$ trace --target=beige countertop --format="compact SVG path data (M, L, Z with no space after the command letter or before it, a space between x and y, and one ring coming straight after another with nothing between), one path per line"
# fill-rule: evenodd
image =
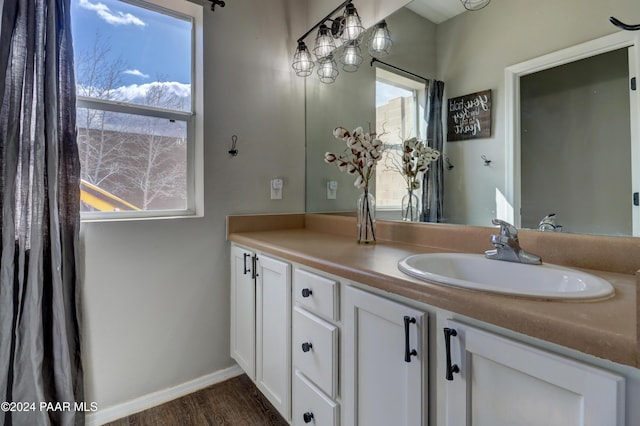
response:
M398 223L378 224L381 236L395 234L398 238L379 239L376 245L359 245L355 240L355 232L349 232L350 226L355 226L351 219L329 215L286 215L231 216L228 220L228 240L267 252L279 257L386 291L511 330L622 364L639 367L638 302L637 298L638 278L629 272L634 266L625 266L622 272L606 271L582 268L611 282L616 292L615 296L606 300L585 302L543 301L488 293L428 283L408 276L398 270L397 261L410 254L449 251L479 251L471 244L452 243L448 248L429 240L432 245L416 244L415 239L428 240L435 237L420 238L425 225L410 233L412 237L399 236L410 224ZM449 235L463 228L462 233L488 233L495 231L490 228L458 227L458 229L443 227L435 229ZM629 257L628 247L621 247ZM465 240L452 236L453 241ZM394 230L395 226L405 226Z

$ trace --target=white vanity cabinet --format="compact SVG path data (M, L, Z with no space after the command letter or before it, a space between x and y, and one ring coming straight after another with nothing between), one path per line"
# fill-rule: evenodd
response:
M342 368L344 387L343 403L345 424L355 426L426 425L429 405L427 379L428 350L427 339L427 317L424 312L348 285L344 293L344 362Z
M342 426L512 426L516 425L617 426L640 424L640 370L601 359L451 312L357 283L302 265L290 263L232 244L231 264L231 355L269 400L292 425ZM428 331L428 315L431 319L431 335ZM449 343L443 336L446 327Z
M623 426L625 422L625 380L622 376L569 359L456 321L449 320L444 322L442 344L444 353L446 426L511 426L516 425L575 426Z
M291 399L291 265L278 259L234 245L231 251L231 355L285 419L290 419Z
M340 284L337 280L309 271L296 268L294 272L294 296L295 304L293 308L292 347L294 375L293 386L293 402L292 425L338 426L339 422L339 336L338 313Z

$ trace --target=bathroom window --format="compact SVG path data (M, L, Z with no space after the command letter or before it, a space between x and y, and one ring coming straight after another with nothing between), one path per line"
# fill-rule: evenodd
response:
M414 136L419 138L424 131L424 124L420 117L422 109L419 104L424 91L424 84L384 70L377 67L376 72L376 131L384 143L385 149L383 156L376 169L376 202L378 210L400 210L402 197L406 194L406 184L402 175L398 170L402 161L402 142Z
M82 168L81 211L84 220L144 218L201 215L202 199L202 21L202 7L191 3L166 0L71 0L71 9L76 75L78 143Z

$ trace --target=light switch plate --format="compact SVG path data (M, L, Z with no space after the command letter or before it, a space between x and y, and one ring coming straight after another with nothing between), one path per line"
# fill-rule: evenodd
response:
M336 199L338 183L337 181L328 181L327 184L327 199Z
M271 180L270 184L271 192L271 199L274 200L278 199L282 199L283 180L280 178L276 178Z

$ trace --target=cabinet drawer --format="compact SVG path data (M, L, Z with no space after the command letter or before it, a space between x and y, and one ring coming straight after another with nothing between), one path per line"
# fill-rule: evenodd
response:
M337 426L339 422L338 404L325 395L309 381L303 377L300 371L296 370L294 380L293 387L294 402L293 400L294 409L292 419L293 426L299 426L307 424L321 426Z
M321 389L332 398L336 397L337 392L338 366L337 352L338 338L338 331L337 327L296 306L293 315L293 331L292 346L294 366L302 372Z
M295 294L295 301L309 310L321 316L335 321L338 320L338 305L337 301L338 287L338 282L334 280L312 273L302 270L296 270L294 278Z

